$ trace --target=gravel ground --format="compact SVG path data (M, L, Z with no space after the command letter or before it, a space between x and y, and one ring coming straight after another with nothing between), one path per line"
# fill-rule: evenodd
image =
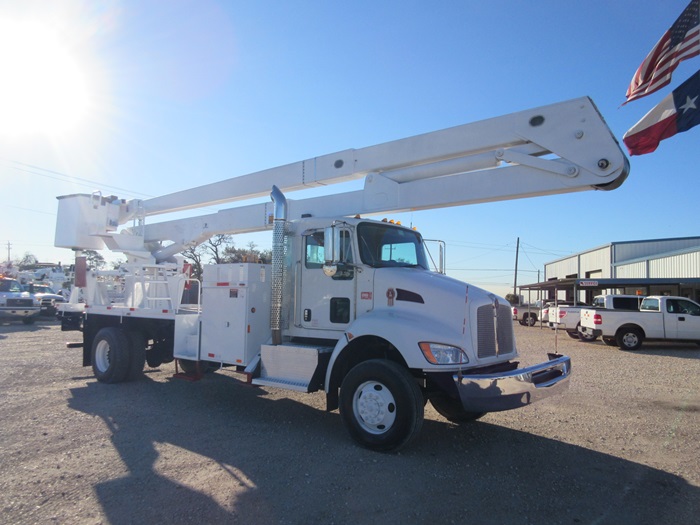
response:
M477 422L461 426L446 422L428 405L422 434L408 449L396 454L379 454L357 447L346 434L337 412L325 413L325 396L246 387L232 371L217 372L196 383L173 379L173 363L150 371L137 383L101 385L81 363L80 349L66 349L65 342L78 339L77 332L62 332L54 321L41 321L34 325L0 324L0 505L3 523L116 523L362 524L367 523L621 524L698 523L700 512L700 349L694 344L647 344L633 354L597 343L582 343L544 329L515 326L523 364L533 364L554 348L572 357L574 373L568 393L520 410L489 414Z

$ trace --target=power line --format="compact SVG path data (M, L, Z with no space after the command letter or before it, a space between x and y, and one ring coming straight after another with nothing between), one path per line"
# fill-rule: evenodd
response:
M24 211L28 211L36 213L40 213L55 216L57 215L55 213L27 208L20 207L6 204L2 204L4 208L11 208Z
M512 272L514 268L499 269L501 268L448 268L449 270L456 271L489 271L508 272ZM530 270L519 268L517 273L526 272L537 273L539 270Z
M73 183L94 189L97 186L133 195L138 195L144 197L153 197L152 195L136 192L122 188L105 184L101 182L97 182L38 166L10 159L2 158L1 160L8 164L10 168L19 171L36 175L54 180L58 180L64 182L67 180ZM24 166L24 168L12 165L13 164ZM36 170L42 171L37 172Z

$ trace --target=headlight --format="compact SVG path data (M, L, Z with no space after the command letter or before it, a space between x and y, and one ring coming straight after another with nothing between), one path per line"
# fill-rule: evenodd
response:
M424 356L428 362L438 365L444 365L465 364L469 362L468 358L461 348L454 346L437 343L425 342L420 342L419 346Z

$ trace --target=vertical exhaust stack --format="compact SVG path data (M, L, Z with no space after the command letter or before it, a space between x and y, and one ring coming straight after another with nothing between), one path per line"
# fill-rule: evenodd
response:
M272 191L270 195L274 205L273 241L272 246L272 281L271 314L270 319L272 335L272 345L280 345L282 341L281 329L282 315L282 300L284 281L285 247L285 232L287 217L287 202L285 197L278 187L273 185Z

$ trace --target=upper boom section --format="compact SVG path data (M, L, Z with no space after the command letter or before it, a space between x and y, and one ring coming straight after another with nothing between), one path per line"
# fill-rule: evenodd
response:
M519 153L532 157L554 154L567 160L568 165L543 168L575 177L580 169L588 170L596 178L585 184L603 185L614 180L626 161L620 149L591 100L586 97L565 102L358 149L349 149L173 193L140 202L146 216L268 196L273 184L285 192L339 183L364 177L370 173L378 173L397 183L495 167L501 162L523 162L523 158L509 156L506 152ZM597 163L606 158L611 163L602 169Z
M624 181L629 171L628 161L592 101L587 97L572 100L359 149L350 149L146 200L127 201L83 195L59 197L59 225L55 244L62 247L99 249L104 241L110 248L125 251L143 251L144 243L160 245L148 251L159 252L163 240L175 243L155 258L177 253L187 245L203 241L215 234L259 231L270 227L271 205L261 204L238 207L205 216L150 224L116 234L117 226L134 219L142 220L147 216L254 198L268 195L274 184L285 192L364 178L364 189L289 202L289 219L308 213L318 216L331 216L408 211L596 189L615 189ZM66 220L72 223L73 231L68 231Z

